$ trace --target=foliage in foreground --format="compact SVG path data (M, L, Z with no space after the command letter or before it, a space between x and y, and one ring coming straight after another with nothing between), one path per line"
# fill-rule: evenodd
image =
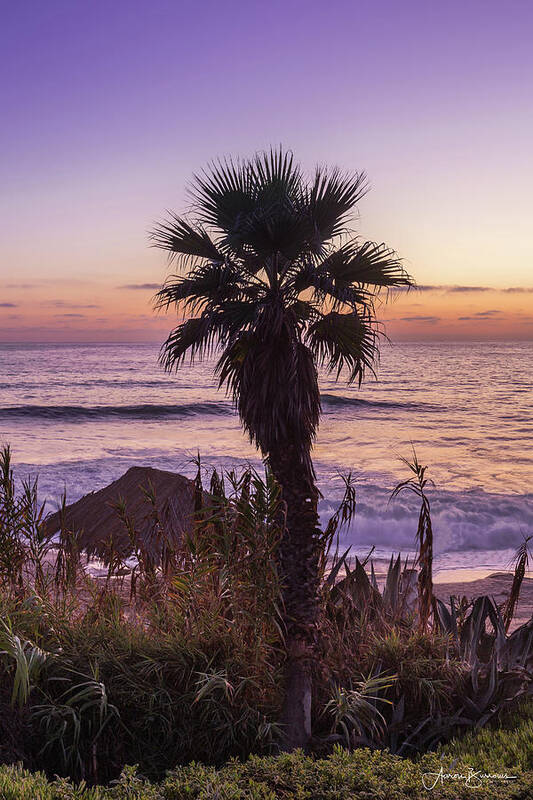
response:
M474 732L470 731L440 748L440 752L453 759L457 758L475 765L479 770L490 771L496 766L500 769L516 770L525 772L533 770L533 702L529 701L520 705L515 711L501 716L497 722Z
M219 766L231 758L274 753L280 740L278 722L283 688L283 627L275 550L280 536L279 491L270 474L212 475L208 506L198 475L196 524L178 551L161 548L161 563L156 565L138 548L134 579L120 555L110 552L107 576L97 580L87 573L72 533L63 529L58 547L48 539L36 499L36 487L17 496L5 456L0 501L0 763L22 763L28 768L100 785L117 778L125 763L137 763L143 776L160 780L168 769L192 760ZM328 755L336 744L413 756L437 746L460 731L484 725L532 689L533 622L508 635L501 611L490 599L437 605L437 614L429 620L417 613L417 603L430 591L430 582L416 586L416 572L398 558L392 559L383 587L361 562L339 553L327 556L339 525L355 511L353 487L347 479L345 500L325 531L321 571L320 659L316 665L313 729L314 755ZM164 530L155 525L153 536L164 538ZM137 544L135 527L129 526L132 541Z
M126 768L119 780L109 787L75 786L63 780L49 782L41 774L32 774L15 767L0 767L0 797L4 800L288 800L295 798L302 800L413 800L428 797L438 800L526 800L533 790L533 760L530 752L526 763L520 765L512 760L516 736L500 737L502 749L485 763L481 759L490 755L492 731L483 733L484 742L479 742L481 757L474 755L479 735L470 740L474 751L461 755L461 743L439 754L428 754L415 761L398 757L386 752L359 749L351 753L338 747L325 759L313 759L298 751L278 756L262 757L252 756L245 762L232 761L219 769L195 763L171 771L160 784L151 784L142 779L133 768ZM516 776L516 780L487 779L479 773ZM524 728L519 727L520 735L527 736ZM447 778L448 773L463 777Z
M281 680L281 641L277 606L279 594L276 564L272 554L280 535L277 523L278 488L268 475L264 481L247 470L242 476L226 475L226 488L216 472L212 477L209 509L198 502L196 526L179 551L169 554L166 571L143 568L147 562L140 551L135 582L124 578L124 562L111 557L106 580L95 580L84 569L81 557L75 563L76 582L67 579L56 563L64 564L69 532L63 530L55 562L40 556L52 551L41 526L32 525L32 507L25 494L17 498L7 460L3 485L4 515L0 509L0 546L21 551L20 565L15 571L0 570L0 761L23 761L26 765L53 773L103 783L117 776L128 759L136 761L149 776L161 776L168 767L194 758L220 764L230 757L268 751L274 738ZM32 546L36 539L46 541L47 549Z

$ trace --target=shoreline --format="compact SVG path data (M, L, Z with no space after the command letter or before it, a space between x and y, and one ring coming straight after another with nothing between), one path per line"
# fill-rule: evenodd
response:
M513 569L481 568L445 568L435 572L433 576L434 596L448 604L451 596L459 598L465 597L470 601L484 594L492 597L499 606L509 597L514 575ZM510 628L510 632L528 622L533 616L533 568L526 572L522 583L519 599ZM377 581L381 584L385 579L389 561L377 558L373 560Z

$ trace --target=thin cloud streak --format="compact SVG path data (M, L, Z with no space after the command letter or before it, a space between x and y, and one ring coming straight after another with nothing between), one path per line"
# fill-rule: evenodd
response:
M407 322L423 322L427 323L434 324L441 321L441 317L435 316L428 316L417 315L413 316L409 316L400 318L400 321Z
M408 289L400 289L397 291L409 291L432 292L441 292L451 294L492 292L497 293L511 293L515 294L524 293L533 293L533 287L517 287L501 288L486 286L473 286L451 285L427 285L421 284Z
M86 309L94 309L102 307L97 304L83 304L61 300L47 300L41 302L41 306L49 306L59 308Z
M130 284L122 285L117 287L118 289L135 290L156 290L161 287L161 283L143 283L141 284Z

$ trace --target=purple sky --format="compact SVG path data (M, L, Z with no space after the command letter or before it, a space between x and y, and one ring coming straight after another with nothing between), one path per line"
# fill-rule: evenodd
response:
M318 161L368 171L373 190L360 207L362 234L395 246L421 284L505 287L533 287L533 238L531 231L533 111L533 3L528 0L442 2L182 2L105 0L24 0L3 4L0 37L2 87L0 257L0 338L43 338L55 327L64 339L105 327L115 339L123 329L157 336L168 323L152 322L147 295L116 288L125 284L160 283L166 272L163 258L147 248L146 229L170 207L181 211L185 202L184 186L191 174L213 156L250 152L281 141L310 168ZM518 293L509 313L533 314L533 293ZM483 303L475 308L449 306L457 318L484 311ZM49 311L55 301L69 306L60 319ZM99 307L66 320L76 306ZM418 316L436 316L432 304Z

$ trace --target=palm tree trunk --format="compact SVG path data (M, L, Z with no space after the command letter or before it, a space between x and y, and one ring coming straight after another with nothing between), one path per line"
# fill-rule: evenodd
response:
M318 513L318 492L308 452L303 454L294 446L288 445L282 452L271 453L269 460L274 475L280 486L286 511L285 532L280 545L279 559L282 578L286 635L286 676L285 699L282 719L285 749L290 750L308 745L311 734L312 667L316 654L316 641L318 610L318 576L320 531Z

